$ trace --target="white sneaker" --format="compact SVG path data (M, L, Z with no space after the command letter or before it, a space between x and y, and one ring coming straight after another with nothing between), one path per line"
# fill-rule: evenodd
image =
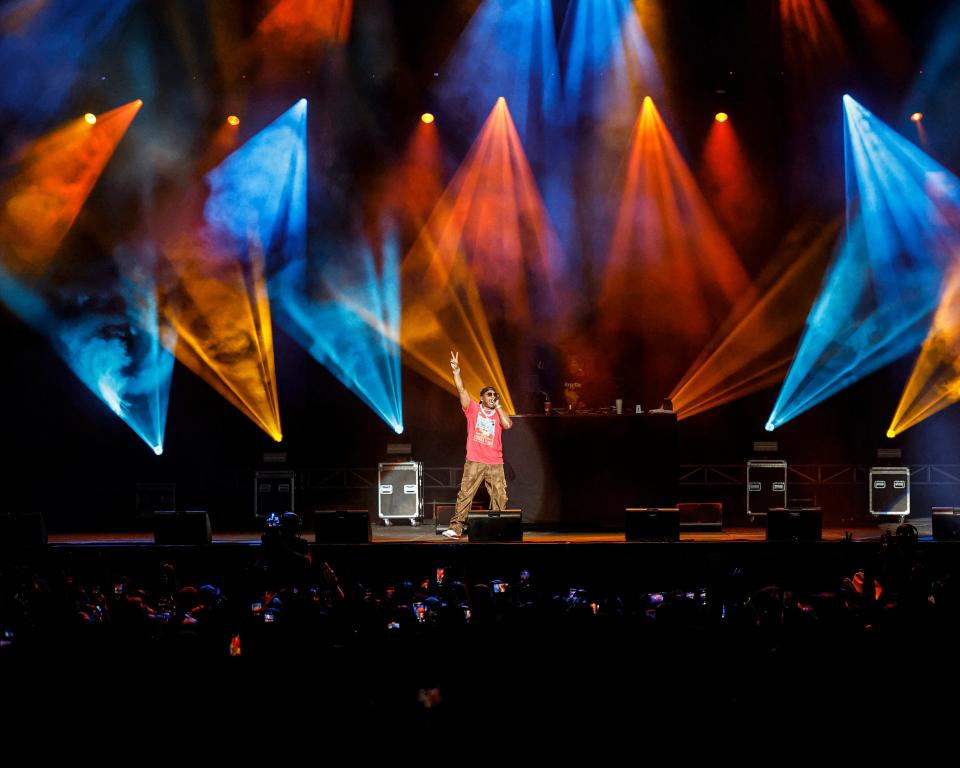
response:
M448 528L442 532L442 536L451 539L458 540L462 537L456 531L451 528Z

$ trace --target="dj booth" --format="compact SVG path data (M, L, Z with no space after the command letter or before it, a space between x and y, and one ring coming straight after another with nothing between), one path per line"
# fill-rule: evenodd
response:
M622 529L626 507L674 507L677 500L678 452L676 413L614 414L573 414L558 415L519 415L512 417L513 428L503 433L505 469L508 487L508 507L522 509L524 524L575 530Z

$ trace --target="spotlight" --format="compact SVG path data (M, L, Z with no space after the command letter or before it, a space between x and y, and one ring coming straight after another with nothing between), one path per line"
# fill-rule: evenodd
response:
M774 431L775 427L775 426L772 422L768 422L765 426L765 430L769 432L770 432Z
M728 114L724 112L718 112L715 116L715 120L720 123L726 122L729 118Z
M240 121L239 117L235 115L231 115L227 117L227 123L232 126L236 126L239 125Z
M896 433L894 429L890 428L886 433L887 438L892 438L896 437Z
M157 445L159 446L154 446L153 449L156 455L162 455L163 451L163 450L162 446Z
M432 113L426 112L421 115L421 121L426 124L434 123L435 118Z
M394 430L398 435L403 433L403 431L404 431L402 426L398 425L394 427Z
M913 122L918 123L922 120L923 114L919 111L913 113L910 118Z
M93 125L97 122L97 118L95 114L89 112L84 115L84 119L87 124Z

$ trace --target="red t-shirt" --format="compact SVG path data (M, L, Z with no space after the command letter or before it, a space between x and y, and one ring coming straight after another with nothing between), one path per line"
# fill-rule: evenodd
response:
M489 410L472 400L464 412L467 424L466 459L486 464L503 464L501 439L502 429L499 414L496 410Z

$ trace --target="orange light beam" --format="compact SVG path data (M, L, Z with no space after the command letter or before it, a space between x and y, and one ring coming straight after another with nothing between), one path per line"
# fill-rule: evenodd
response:
M852 6L860 19L862 28L872 49L873 62L884 71L888 78L897 80L905 74L909 67L910 57L906 54L910 49L909 42L889 13L878 0L852 0Z
M461 350L464 380L471 392L491 383L509 397L498 354L493 342L488 320L492 317L523 339L530 330L533 316L551 312L554 299L552 272L560 248L505 101L498 100L468 154L441 197L402 266L403 306L401 345L416 368L444 388L453 390L447 363L450 349Z
M265 250L283 245L284 258L303 260L306 238L306 101L302 99L214 168L180 205L179 219L168 222L170 234L165 240L163 252L170 266L158 282L161 313L178 332L177 357L278 442L282 437L275 370L271 315L265 275Z
M167 256L177 275L177 285L162 294L161 312L177 333L174 355L185 365L278 442L282 439L275 376L272 369L273 353L272 329L260 251L255 248L249 258L251 268L248 276L236 258L225 252L216 255L210 243L198 232L178 238L176 244L168 247Z
M762 202L759 184L732 124L727 121L713 121L704 147L701 168L705 194L724 227L739 244L749 242L754 236L761 220Z
M797 74L804 78L828 68L841 66L848 58L847 46L825 0L780 0L779 6L785 53L788 62Z
M960 399L960 269L955 268L948 279L929 332L905 386L888 431L896 434L901 433L951 405Z
M399 163L384 176L378 198L377 207L399 223L403 231L412 231L411 240L419 233L443 194L443 171L442 150L436 124L429 124L418 121L407 143Z
M113 153L143 103L138 100L100 115L95 125L88 124L82 116L30 144L12 160L20 168L0 193L0 237L7 269L15 277L36 279L45 274L53 257L75 220Z
M353 0L279 0L259 25L258 32L262 36L281 41L285 49L300 52L306 52L323 42L345 43L349 37L353 8Z
M671 398L680 418L687 418L765 388L781 380L787 373L796 343L803 329L809 308L816 296L841 224L836 221L826 226L806 225L795 229L757 282L760 299L748 298L738 305L682 379L674 388Z
M647 350L657 355L656 385L664 392L693 360L734 306L753 290L745 270L718 223L651 99L646 98L634 128L617 219L603 274L600 305L603 309L600 326L607 337L616 340L624 331L640 336Z

